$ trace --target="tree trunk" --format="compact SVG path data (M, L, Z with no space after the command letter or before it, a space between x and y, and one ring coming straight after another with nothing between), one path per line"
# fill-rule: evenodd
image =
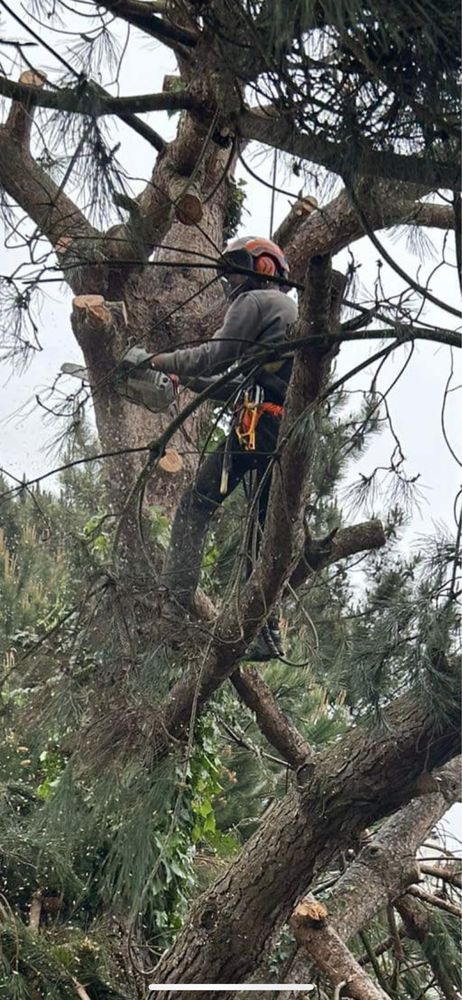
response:
M454 756L458 749L457 722L449 723L445 729L437 732L430 714L411 694L398 700L387 712L386 727L352 731L339 745L321 753L297 771L298 783L283 800L275 805L235 862L193 906L189 918L175 943L162 959L155 973L156 982L245 982L260 963L273 934L287 918L300 892L339 851L347 848L365 826L392 811L415 795L417 778L427 769L437 766ZM166 994L164 1000L174 1000L174 995Z
M446 764L438 776L441 790L425 794L406 805L388 819L366 845L323 902L328 910L328 926L345 942L350 941L362 928L367 926L373 917L404 891L406 887L419 878L419 867L416 853L429 832L460 794L459 786L460 756ZM317 958L324 943L324 950L328 954L330 946L329 938L324 936L324 925L316 930L316 949L311 952L305 939L305 949L299 949L284 977L295 983L310 981L316 973ZM290 1000L292 993L281 994L281 1000Z

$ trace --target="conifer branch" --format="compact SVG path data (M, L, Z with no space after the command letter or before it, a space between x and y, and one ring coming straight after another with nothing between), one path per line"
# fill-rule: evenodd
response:
M159 9L158 5L154 6L135 0L99 0L99 6L130 24L162 42L166 45L176 50L180 47L193 48L197 45L198 37L194 32L174 24L170 21L157 16Z
M353 1000L388 1000L388 994L379 986L374 983L327 920L327 910L310 894L298 904L290 920L290 926L299 947L307 951L321 973L326 976L333 987L346 986L348 995Z
M172 947L165 953L155 971L156 982L205 982L221 982L225 975L244 983L263 955L270 938L286 919L300 892L300 885L310 886L315 871L345 850L368 824L397 809L415 795L417 778L425 769L439 767L459 750L458 707L439 729L436 738L434 715L423 705L420 693L410 692L396 700L384 711L384 725L363 724L304 764L297 772L297 788L292 788L282 801L275 803L255 834L244 847L241 854L196 903ZM423 803L424 812L416 820L422 839L434 823L432 808L436 804L438 819L447 807L447 799L440 793L426 795L411 804ZM371 881L371 898L364 890L364 881L359 884L356 919L362 907L387 898L387 883L374 877ZM409 869L409 842L402 839L404 826L398 831L406 850L400 861ZM225 960L215 944L228 934ZM355 927L346 908L342 915L353 933ZM384 844L382 858L388 857L386 871L394 872ZM405 834L414 835L408 821ZM249 898L252 902L249 920Z
M462 919L462 908L439 896L433 893L428 892L418 886L411 885L407 890L407 894L412 896L424 903L425 903L458 917L460 919Z
M421 873L455 886L457 888L462 889L462 878L459 872L446 864L437 862L432 863L420 862L420 869Z
M311 575L336 562L341 559L362 552L370 551L383 547L386 543L386 538L381 520L371 520L366 522L337 530L329 535L324 539L318 539L307 538L303 556L296 567L290 579L291 587L298 588Z
M42 234L46 236L58 252L72 243L81 248L80 253L84 259L83 245L94 248L101 235L99 231L91 225L75 204L34 159L25 145L17 141L17 136L10 130L18 127L18 119L16 115L10 115L9 122L0 128L0 184L11 198L30 216ZM25 138L28 130L22 129L22 134Z
M336 253L366 234L345 188L324 206L318 206L309 213L288 215L274 235L275 242L282 242L291 264L291 276L295 280L301 280L308 257L323 252ZM369 222L376 229L385 229L399 225L425 226L448 230L455 229L454 214L450 206L433 204L410 199L408 187L412 190L412 185L371 180L361 185L361 199L366 209ZM421 188L418 197L423 197L429 189Z
M428 833L441 818L453 802L457 801L461 757L455 757L438 772L434 786L441 790L431 792L413 800L385 821L377 833L365 843L357 857L323 901L329 912L329 923L342 940L348 943L381 910L390 902L401 896L404 890L415 881L420 867L416 854ZM287 978L296 983L309 981L314 974L313 966L304 952L299 950L286 971ZM289 994L283 994L280 1000L289 1000ZM317 937L322 939L322 928ZM326 939L323 947L329 947Z
M256 668L252 667L236 669L231 676L231 681L236 691L244 703L255 715L255 720L262 734L268 741L287 761L291 767L295 768L301 765L311 757L312 749L292 722L282 711L275 696Z
M124 118L128 115L158 111L171 111L192 110L198 108L197 102L185 91L175 91L117 97L110 94L97 84L90 80L78 81L75 87L44 89L45 77L41 83L32 79L31 71L26 71L17 82L0 75L0 95L20 103L28 110L39 107L63 112L90 116L96 118L107 115L115 115Z
M239 135L248 140L254 140L323 166L334 173L339 174L346 155L345 145L326 138L318 132L301 133L293 121L272 108L262 110L246 109L237 116L236 125ZM357 176L388 179L411 184L423 184L433 190L440 188L458 191L460 182L458 164L439 161L428 156L424 157L416 154L398 154L391 151L378 151L364 140L360 145L348 148L349 170Z

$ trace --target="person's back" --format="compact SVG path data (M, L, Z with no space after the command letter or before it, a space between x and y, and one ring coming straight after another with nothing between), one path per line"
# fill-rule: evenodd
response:
M283 343L297 317L297 304L282 289L280 283L267 280L277 276L284 284L288 274L288 266L282 251L269 241L252 237L236 241L223 254L233 300L226 313L223 325L207 343L155 356L153 366L176 376L199 391L194 384L209 380L243 358L255 354L259 364L250 381L246 377L241 390L239 378L224 388L228 395L214 398L233 400L234 413L227 439L200 463L195 482L183 495L175 516L161 580L168 599L188 609L193 608L195 591L198 585L205 534L211 518L223 501L249 473L255 472L256 544L248 554L248 570L252 569L252 559L263 530L271 479L271 462L276 448L283 405L291 368L291 360L265 359L272 346ZM271 642L264 641L253 658L269 659L281 648L277 620L269 619L265 627Z
M154 360L155 366L165 372L178 375L182 379L199 377L206 378L217 374L245 355L261 352L262 348L270 348L272 344L281 343L287 336L288 329L296 321L298 312L296 303L276 287L243 290L228 308L223 325L210 340L205 343L191 347L181 348L173 352L157 355Z

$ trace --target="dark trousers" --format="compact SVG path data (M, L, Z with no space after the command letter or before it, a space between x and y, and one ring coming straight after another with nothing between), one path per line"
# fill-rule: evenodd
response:
M201 463L194 483L184 494L177 509L172 529L170 543L162 573L161 584L176 597L183 606L190 606L199 581L205 539L209 524L215 512L221 504L235 489L248 473L255 471L258 491L257 511L259 524L263 527L267 508L271 478L271 471L265 476L276 448L279 429L279 419L266 413L261 416L257 429L255 451L247 451L242 448L234 432L228 445L230 462L227 492L221 495L220 488L225 447L224 442ZM248 552L247 563L248 570L251 556Z

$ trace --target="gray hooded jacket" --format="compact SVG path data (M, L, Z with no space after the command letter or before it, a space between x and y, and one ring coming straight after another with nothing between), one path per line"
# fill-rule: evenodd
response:
M275 288L253 290L241 293L227 310L223 326L214 335L210 341L190 348L181 348L173 352L156 355L155 364L164 372L177 375L182 379L199 377L203 379L224 371L236 361L261 349L262 345L269 347L275 343L279 343L287 337L288 329L297 319L298 311L296 303L284 293Z

